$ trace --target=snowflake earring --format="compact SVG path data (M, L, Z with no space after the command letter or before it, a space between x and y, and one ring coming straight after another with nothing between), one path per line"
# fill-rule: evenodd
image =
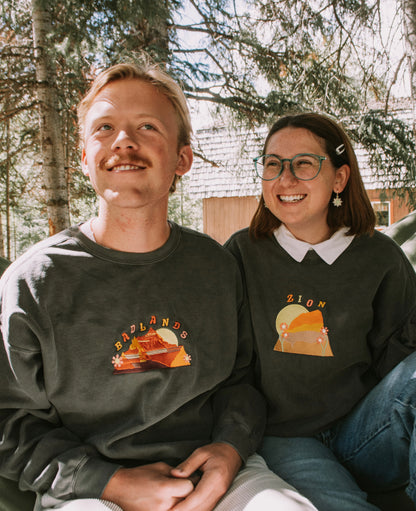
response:
M335 196L332 202L333 205L338 208L339 207L341 207L343 202L341 198L340 199L339 194L340 193L336 192L336 198Z

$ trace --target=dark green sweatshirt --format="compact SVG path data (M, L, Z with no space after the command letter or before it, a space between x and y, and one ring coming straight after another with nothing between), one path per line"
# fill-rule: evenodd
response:
M6 259L0 256L0 275L4 272L7 267L9 266L10 262Z
M0 405L0 474L19 480L21 488L37 491L44 507L75 498L99 497L109 479L119 466L135 466L158 461L176 464L198 447L214 441L226 442L234 446L244 459L256 450L264 428L265 408L259 393L245 380L252 355L252 336L239 270L234 258L209 237L172 225L171 237L164 246L154 252L141 254L114 251L95 244L74 227L38 244L8 268L0 282L1 304Z
M265 434L277 436L309 436L326 429L345 414L379 382L381 378L416 348L416 274L400 248L388 237L378 232L371 236L357 236L331 266L326 263L313 251L309 251L302 262L295 261L279 244L274 237L254 241L249 238L247 229L233 235L226 246L239 260L246 284L254 332L257 356L256 371L259 386L266 398L268 406L268 420Z

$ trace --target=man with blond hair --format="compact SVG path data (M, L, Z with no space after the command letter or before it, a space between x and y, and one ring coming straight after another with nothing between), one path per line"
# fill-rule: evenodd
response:
M37 492L36 509L153 511L272 510L279 508L296 511L314 509L310 503L269 471L255 451L263 433L264 402L247 377L252 355L251 330L238 269L232 256L208 237L167 221L168 198L178 179L190 169L193 157L190 145L191 127L186 100L179 86L157 67L120 64L101 73L79 106L79 119L82 143L82 166L99 198L98 215L79 226L72 227L34 246L5 272L0 285L2 304L1 328L3 349L0 353L0 474L18 481L21 489Z

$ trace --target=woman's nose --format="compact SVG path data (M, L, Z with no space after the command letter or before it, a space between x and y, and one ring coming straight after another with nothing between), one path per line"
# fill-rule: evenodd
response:
M297 179L291 171L290 165L290 161L284 161L283 164L283 169L278 179L281 182L285 182L290 183L297 182Z

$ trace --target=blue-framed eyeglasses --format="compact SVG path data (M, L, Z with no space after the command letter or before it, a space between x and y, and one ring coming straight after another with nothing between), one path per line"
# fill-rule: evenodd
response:
M308 153L302 153L295 155L292 159L286 158L282 159L275 155L271 154L262 155L254 158L255 169L258 176L265 181L270 181L278 178L282 173L284 169L284 162L289 162L289 168L294 177L300 180L307 181L316 178L320 171L322 166L322 161L326 160L326 157Z

